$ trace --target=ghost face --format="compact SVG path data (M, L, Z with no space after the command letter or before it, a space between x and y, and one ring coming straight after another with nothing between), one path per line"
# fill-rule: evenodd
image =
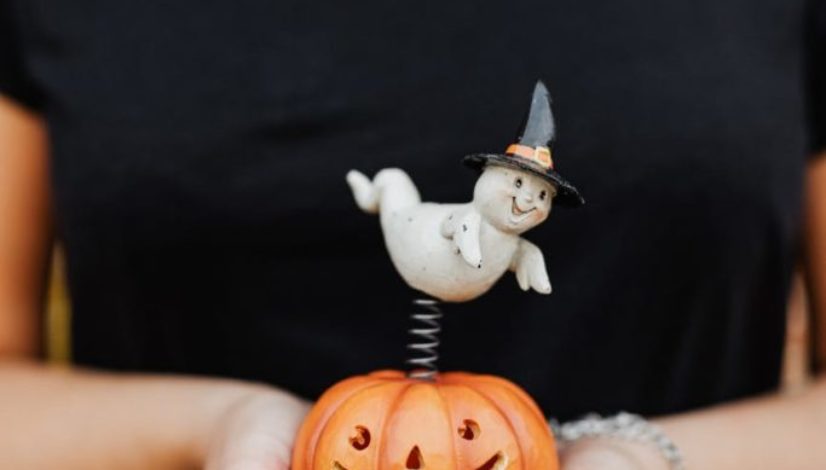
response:
M542 223L549 215L551 208L551 202L556 193L556 189L552 183L543 178L528 171L497 164L488 164L479 178L474 189L474 205L486 221L501 231L508 233L520 234Z

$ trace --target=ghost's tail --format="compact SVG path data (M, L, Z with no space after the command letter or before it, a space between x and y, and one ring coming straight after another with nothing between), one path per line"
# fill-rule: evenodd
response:
M362 173L356 170L351 170L346 174L346 179L353 193L354 198L358 206L367 213L375 214L381 211L394 211L417 205L421 202L419 193L409 176L402 170L394 168L387 168L378 172L372 181Z

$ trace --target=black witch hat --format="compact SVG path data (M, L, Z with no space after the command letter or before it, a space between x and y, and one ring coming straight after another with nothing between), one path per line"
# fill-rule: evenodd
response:
M554 170L554 165L550 149L550 144L555 136L555 126L550 104L551 100L546 87L541 81L537 81L533 94L530 108L522 123L515 143L509 146L503 154L472 154L464 157L463 162L469 167L480 170L488 163L500 164L519 168L533 173L545 178L554 184L557 189L557 194L554 199L556 203L574 207L584 204L584 199L575 187Z

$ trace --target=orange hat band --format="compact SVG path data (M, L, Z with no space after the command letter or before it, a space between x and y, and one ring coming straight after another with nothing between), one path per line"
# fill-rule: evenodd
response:
M505 153L508 155L515 155L531 161L546 169L553 169L554 167L550 149L546 147L534 147L518 144L511 144L507 149Z

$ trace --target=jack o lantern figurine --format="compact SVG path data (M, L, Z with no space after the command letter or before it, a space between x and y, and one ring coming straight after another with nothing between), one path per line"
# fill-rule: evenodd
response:
M501 378L460 373L440 373L431 381L411 378L399 371L383 371L344 380L327 391L315 406L299 431L292 462L292 470L392 470L415 469L454 470L557 470L558 466L553 439L542 413L527 394L515 385Z
M417 300L416 305L424 311L412 316L425 326L409 330L424 341L408 347L422 355L407 361L415 367L411 372L382 371L346 379L325 392L308 415L296 438L291 470L391 470L414 469L453 470L559 470L554 440L545 417L530 396L516 385L499 377L456 372L438 373L436 366L440 313L436 300ZM546 294L552 292L541 250L519 235L547 219L553 201L564 206L578 206L584 202L576 188L555 171L549 146L555 132L548 91L539 81L516 142L502 154L476 154L465 157L466 165L481 171L471 202L464 204L423 203L411 179L400 169L383 169L371 180L355 170L346 175L358 207L369 213L379 213L387 249L396 268L408 285L442 301L455 302L467 301L485 293L508 270L514 271L520 288Z

